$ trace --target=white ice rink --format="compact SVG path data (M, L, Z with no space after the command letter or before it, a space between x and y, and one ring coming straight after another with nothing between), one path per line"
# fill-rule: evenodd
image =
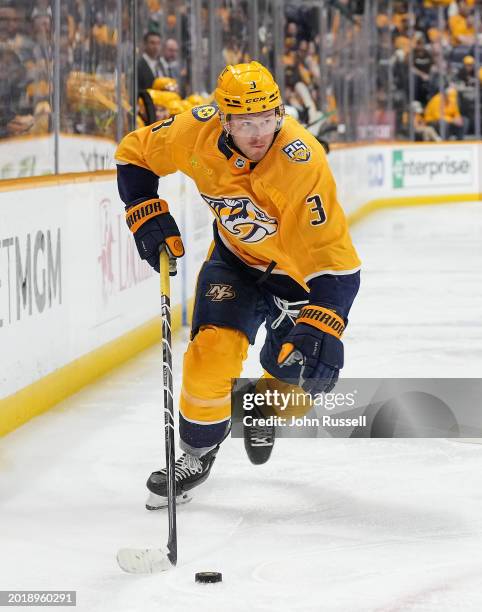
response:
M162 464L159 351L156 346L112 374L1 440L0 452L0 589L76 589L79 612L203 612L259 610L368 612L427 612L482 611L482 445L462 444L446 440L368 440L278 439L270 463L257 467L249 464L241 440L226 440L208 481L193 492L194 501L178 508L179 562L177 569L151 577L122 574L114 559L118 547L165 545L168 515L144 510L145 479ZM346 359L343 376L481 377L482 366L482 207L476 203L381 212L354 228L353 235L364 265L362 284L345 337ZM224 573L221 585L195 585L194 572L213 569ZM175 367L179 370L187 333L182 331L175 345ZM245 374L259 374L254 349Z

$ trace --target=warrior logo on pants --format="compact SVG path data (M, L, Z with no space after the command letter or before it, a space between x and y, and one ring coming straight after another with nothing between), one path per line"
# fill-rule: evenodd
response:
M240 241L248 243L254 243L262 241L266 237L276 233L278 227L278 223L276 219L268 216L258 205L254 204L248 196L216 198L201 193L203 198L213 210L220 222L223 228L232 234L238 237Z
M204 295L211 298L211 301L219 302L226 299L233 299L237 296L232 286L227 284L210 284L210 290Z

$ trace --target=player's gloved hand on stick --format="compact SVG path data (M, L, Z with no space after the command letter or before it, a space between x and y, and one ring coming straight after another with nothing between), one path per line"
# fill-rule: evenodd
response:
M345 321L334 310L318 305L306 305L301 310L297 318L295 326L287 336L281 348L278 358L278 362L281 366L290 365L297 362L302 363L299 382L304 391L313 394L332 391L338 379L339 371L343 366L344 358L343 344L340 339L345 327Z
M153 267L155 271L159 273L159 254L164 245L169 255L170 265L169 275L175 276L177 272L176 260L184 255L184 247L177 224L169 211L167 202L159 198L155 198L138 203L128 208L126 212L127 225L134 235L135 243L141 259L145 260Z

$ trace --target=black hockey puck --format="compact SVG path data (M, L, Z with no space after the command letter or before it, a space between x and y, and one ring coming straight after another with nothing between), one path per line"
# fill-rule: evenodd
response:
M216 583L222 581L222 573L218 572L206 571L208 572L197 572L195 575L195 581L199 583Z

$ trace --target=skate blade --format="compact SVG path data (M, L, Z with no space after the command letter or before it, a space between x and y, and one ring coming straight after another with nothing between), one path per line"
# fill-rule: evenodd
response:
M164 549L145 549L123 548L118 551L117 556L117 561L120 568L127 573L138 574L151 574L166 571L172 567L168 557L168 551Z
M167 507L168 503L168 498L149 492L149 496L146 502L145 506L147 510L152 511L162 509ZM192 497L188 495L188 493L184 492L176 497L176 505L179 505L187 503L192 500Z

